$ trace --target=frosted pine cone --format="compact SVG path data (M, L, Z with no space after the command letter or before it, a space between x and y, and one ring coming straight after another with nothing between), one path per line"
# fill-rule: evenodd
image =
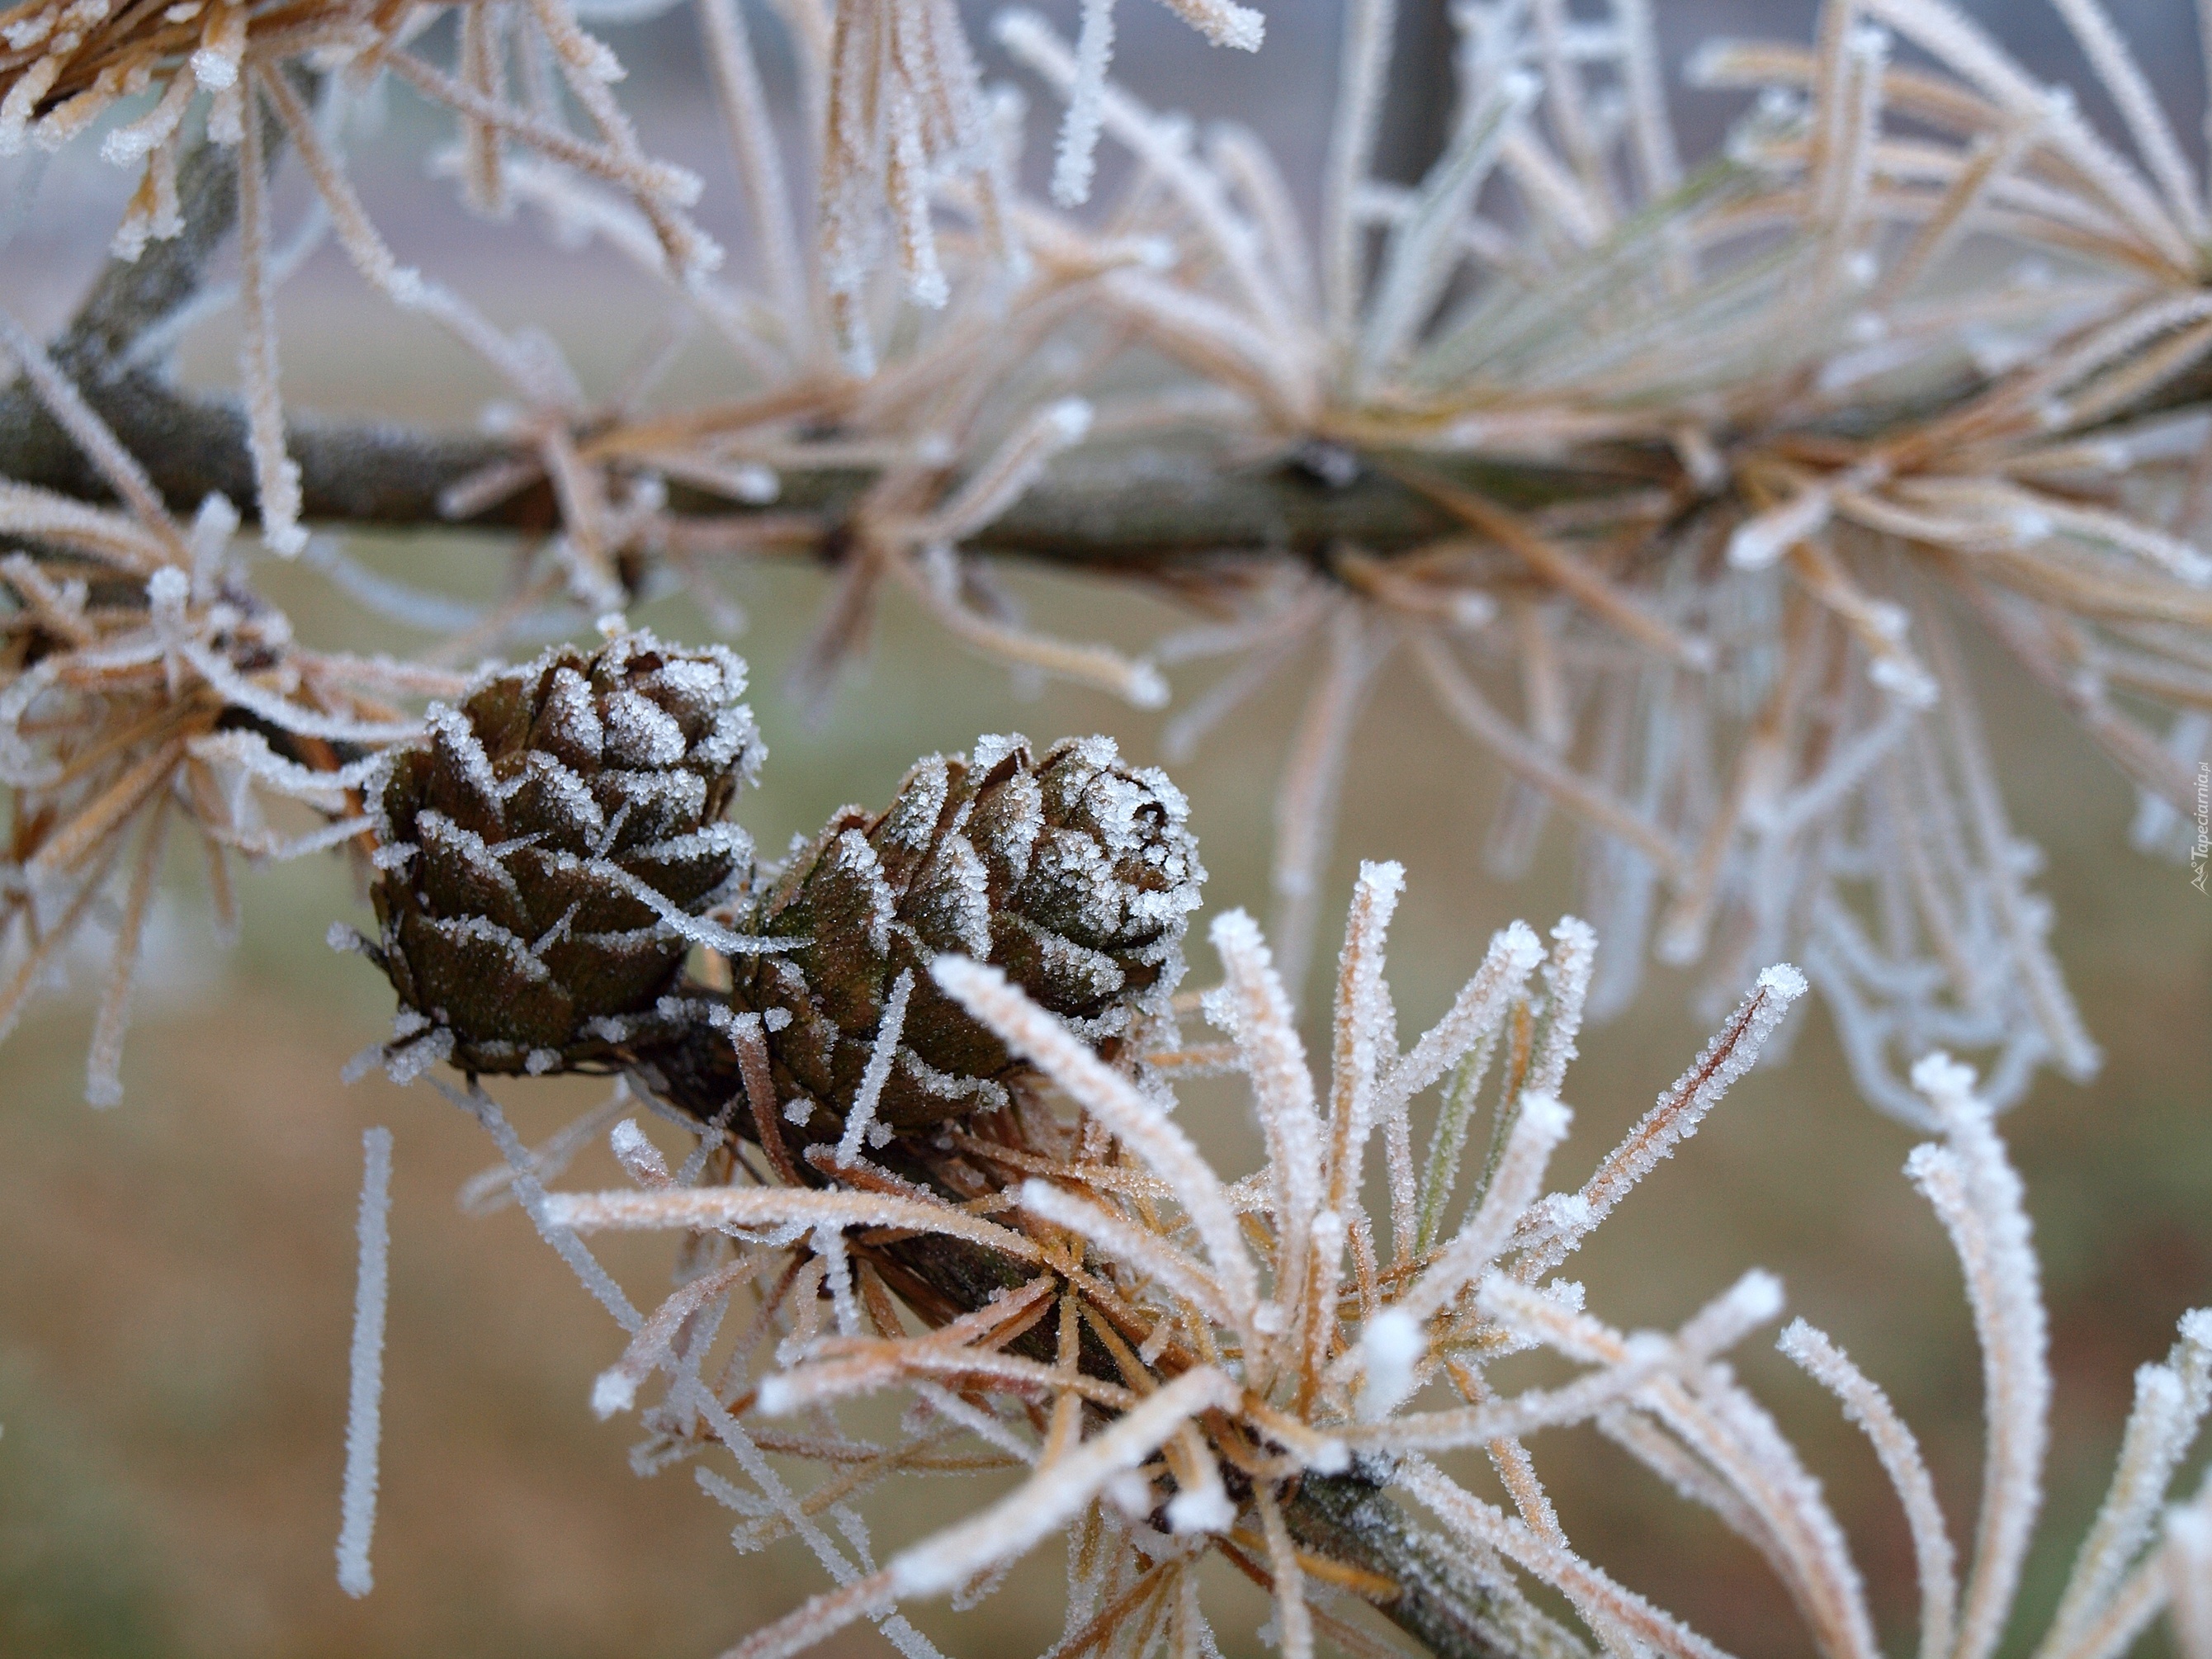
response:
M1035 759L1024 738L980 738L970 756L933 757L915 765L880 817L847 808L752 902L741 924L750 933L801 940L790 950L739 961L732 1000L739 1010L767 1014L777 1096L810 1139L834 1137L856 1092L902 971L911 975L896 1056L878 1103L876 1121L890 1129L909 1129L1005 1101L1004 1083L1018 1068L1002 1043L938 989L927 966L941 952L988 960L1103 1050L1112 1051L1139 1013L1162 1010L1182 972L1181 942L1204 878L1182 794L1159 770L1128 769L1109 738L1064 739Z
M373 896L381 933L375 956L426 1039L459 1067L483 1073L540 1072L616 1061L615 1048L659 1030L658 1002L676 987L690 944L726 942L726 932L700 919L740 889L750 869L750 839L721 815L761 756L739 659L724 649L673 650L644 632L620 635L592 654L567 646L483 682L458 709L433 706L426 743L397 751L368 793L380 841Z

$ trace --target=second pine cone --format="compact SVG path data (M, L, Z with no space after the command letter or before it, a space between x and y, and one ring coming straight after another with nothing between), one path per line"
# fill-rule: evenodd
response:
M1109 1052L1139 1014L1163 1011L1182 971L1182 939L1204 878L1182 794L1159 770L1127 768L1110 738L1062 739L1037 758L1022 737L984 737L969 756L931 756L910 769L889 809L873 817L854 807L840 811L737 921L742 931L805 940L786 951L737 960L732 1001L740 1012L788 1013L769 1038L778 1096L809 1140L835 1137L856 1091L900 972L912 975L899 1052L877 1108L878 1123L902 1132L1004 1103L1006 1080L1020 1069L998 1039L939 992L927 970L937 954L959 953L995 963L1034 999Z

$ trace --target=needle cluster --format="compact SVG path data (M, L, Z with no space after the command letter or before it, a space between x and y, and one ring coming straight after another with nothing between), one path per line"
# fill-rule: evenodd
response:
M1753 1270L1669 1331L1621 1330L1557 1271L1754 1062L1806 981L1790 966L1771 967L1677 1081L1581 1182L1547 1190L1572 1115L1558 1098L1585 1009L1595 939L1571 917L1545 943L1521 923L1504 930L1438 1024L1403 1046L1384 967L1398 866L1364 867L1340 956L1326 1074L1315 1077L1261 933L1240 911L1211 925L1221 982L1189 1003L1222 1040L1187 1047L1169 1024L1114 1060L991 965L950 952L927 964L933 985L1035 1069L1002 1105L777 1176L720 1151L674 1172L628 1118L612 1133L630 1188L551 1193L509 1131L507 1178L543 1233L616 1307L631 1339L594 1393L602 1414L644 1406L641 1473L689 1462L702 1490L736 1513L741 1551L799 1537L836 1585L731 1650L742 1659L777 1659L867 1619L909 1656L935 1651L897 1610L918 1597L980 1601L1024 1554L1065 1535L1070 1601L1054 1656L1212 1653L1197 1569L1216 1554L1271 1592L1283 1651L1389 1652L1376 1615L1437 1653L1532 1656L1653 1653L1711 1659L1713 1644L1581 1553L1559 1522L1530 1447L1548 1429L1587 1422L1756 1546L1788 1592L1817 1651L1871 1659L1878 1652L1862 1575L1818 1480L1723 1357L1783 1310L1780 1282ZM1778 1341L1869 1436L1911 1524L1923 1659L1986 1659L2007 1630L2039 1503L2050 1389L2037 1268L2021 1191L1971 1071L1936 1053L1913 1075L1939 1132L1905 1165L1957 1248L1984 1358L1989 1443L1980 1511L1962 1560L1910 1428L1834 1340L1800 1318ZM2143 1367L2115 1480L2038 1654L2046 1659L2117 1655L2169 1603L2184 1640L2209 1493L2161 1516L2172 1479L2212 1400L2212 1312L2196 1311L2165 1364ZM999 1471L1018 1476L1012 1489L880 1557L856 1504L880 1483ZM1243 1078L1265 1153L1258 1169L1232 1178L1201 1153L1176 1113L1178 1079L1212 1071ZM590 1258L586 1235L642 1228L685 1237L678 1288L651 1312L635 1308ZM1409 1504L1444 1528L1455 1561L1441 1608L1402 1522L1334 1523L1347 1503ZM1449 1471L1466 1457L1485 1460L1506 1486L1510 1511L1479 1498ZM1529 1386L1512 1362L1534 1349L1568 1363L1565 1380ZM850 1419L887 1393L908 1402L895 1436ZM1435 1091L1426 1150L1416 1155L1414 1101Z

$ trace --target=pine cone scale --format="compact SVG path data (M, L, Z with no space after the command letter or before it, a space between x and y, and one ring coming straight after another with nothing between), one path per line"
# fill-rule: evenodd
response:
M394 753L370 796L382 846L375 899L386 969L403 1001L450 1036L454 1063L478 1072L510 1072L619 1063L631 1044L667 1025L659 1005L679 984L689 942L678 925L736 896L750 873L750 841L720 817L760 750L749 713L739 702L744 666L726 651L673 652L645 634L625 634L590 655L568 647L480 682L460 707L433 708L425 744Z
M970 756L932 757L912 768L888 809L872 818L852 808L839 812L763 895L744 924L751 932L793 940L790 950L738 965L732 1001L743 1012L783 1011L791 1021L769 1038L774 1072L786 1102L803 1092L816 1103L804 1133L811 1139L835 1134L857 1091L898 976L910 975L899 1050L876 1109L877 1121L894 1130L914 1130L1005 1100L1006 1087L1027 1071L996 1037L939 990L928 970L937 955L954 952L994 962L1046 1008L1082 1024L1095 1041L1111 1046L1142 1016L1161 1011L1181 972L1181 933L1203 879L1182 796L1158 773L1129 769L1107 739L1067 740L1036 758L1024 740L984 738Z

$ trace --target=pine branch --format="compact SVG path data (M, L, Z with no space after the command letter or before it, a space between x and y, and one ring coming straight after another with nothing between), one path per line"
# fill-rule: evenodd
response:
M1351 466L1349 482L1330 482L1306 454L1249 465L1222 461L1196 443L1085 447L1058 459L1018 502L963 544L968 550L1107 573L1141 571L1276 554L1317 563L1338 543L1389 557L1466 531L1427 494L1390 477L1388 451ZM117 366L130 343L191 295L215 240L204 233L150 246L136 267L112 260L54 351L93 407L142 461L170 504L186 515L214 491L249 507L255 495L244 414L234 398L184 393L149 368ZM287 439L301 471L305 518L343 527L541 532L558 522L552 488L542 480L459 522L441 511L441 496L453 484L523 453L497 437L435 431L392 422L330 420L295 415ZM1645 487L1672 474L1670 455L1624 448L1599 466L1418 458L1419 467L1495 504L1523 509ZM678 518L723 519L763 511L817 521L812 551L833 559L848 542L849 522L874 477L865 470L785 471L776 501L753 507L678 483L670 486L669 511ZM83 501L106 495L96 473L21 381L0 392L0 475ZM2212 398L2212 370L2165 385L2153 400L2114 414L2114 423ZM185 169L210 198L207 222L229 217L233 186L209 179L204 146ZM212 172L227 179L227 157Z
M1288 553L1310 561L1340 541L1387 556L1454 534L1455 520L1426 497L1370 467L1337 486L1297 459L1247 467L1221 465L1185 446L1082 450L1058 460L1024 499L963 544L971 550L1112 572L1256 553ZM556 522L552 489L540 482L459 523L441 513L440 498L453 484L520 453L511 444L476 434L437 433L393 422L325 421L295 416L287 439L301 471L305 518L351 527L540 532ZM255 494L244 414L233 398L186 395L144 368L97 373L112 360L81 350L64 357L91 405L145 465L170 504L186 514L213 491L248 505ZM99 477L21 383L0 392L0 468L8 477L83 501L105 497ZM817 550L833 555L873 475L844 468L784 473L777 501L753 509L681 484L670 489L670 511L681 517L725 517L760 510L817 520ZM1632 475L1525 465L1459 464L1448 469L1454 480L1496 501L1523 506L1590 495L1643 481ZM105 337L110 324L90 331L74 325L67 339Z
M1088 449L1062 458L1018 503L965 544L971 550L1111 572L1268 552L1315 560L1339 541L1387 556L1453 534L1455 521L1426 497L1370 467L1334 484L1304 458L1248 466L1224 464L1186 445ZM54 360L143 465L172 507L187 518L213 492L248 511L256 495L244 413L234 398L182 392L152 366L126 365L131 345L199 292L209 263L236 227L236 178L233 153L202 141L179 164L179 189L185 228L175 238L149 243L136 262L110 258L53 350ZM287 432L308 520L356 527L541 532L557 521L552 487L540 481L458 524L441 511L441 496L455 483L522 453L501 439L374 421L327 420L295 414ZM0 391L0 476L81 500L101 501L107 493L99 476L21 380ZM757 509L676 483L669 507L677 516L723 517L760 510L817 520L817 551L834 557L872 474L852 468L784 472L779 500ZM1650 458L1624 457L1620 474L1528 465L1460 464L1445 469L1456 482L1512 507L1584 496L1649 482ZM273 165L284 141L281 127L267 122L265 147Z
M205 266L235 229L238 204L236 161L233 153L203 140L178 167L178 194L182 228L173 238L149 240L135 261L112 257L102 268L62 338L53 346L56 361L82 376L99 365L118 362L149 327L170 316L196 296L204 282ZM272 162L283 141L281 128L264 123L264 145Z
M1112 574L1281 554L1318 563L1340 543L1386 557L1466 532L1462 520L1392 475L1393 455L1307 452L1256 464L1237 464L1187 440L1170 446L1087 447L1060 457L1012 507L963 543L966 550ZM131 344L198 291L209 261L235 227L235 167L232 154L203 141L179 166L185 228L177 238L150 243L135 264L111 258L54 349L55 358L179 512L189 515L212 492L248 509L256 496L244 413L234 398L183 392L150 366L125 366ZM288 434L309 520L362 528L544 532L559 521L552 486L541 480L458 522L441 508L453 485L525 453L504 439L388 422L294 415ZM1418 456L1422 469L1494 504L1524 509L1680 481L1680 465L1669 451L1625 446L1578 466ZM874 477L865 469L786 470L777 501L752 507L677 483L670 485L668 510L678 518L728 519L761 511L816 522L811 551L834 560L848 543L852 517ZM21 380L0 391L0 475L83 501L105 499L103 482ZM2111 424L2212 398L2212 367L2200 367L2108 418ZM1858 435L1937 415L1959 395L1954 390L1907 408L1860 412ZM265 144L273 166L283 134L270 121Z

